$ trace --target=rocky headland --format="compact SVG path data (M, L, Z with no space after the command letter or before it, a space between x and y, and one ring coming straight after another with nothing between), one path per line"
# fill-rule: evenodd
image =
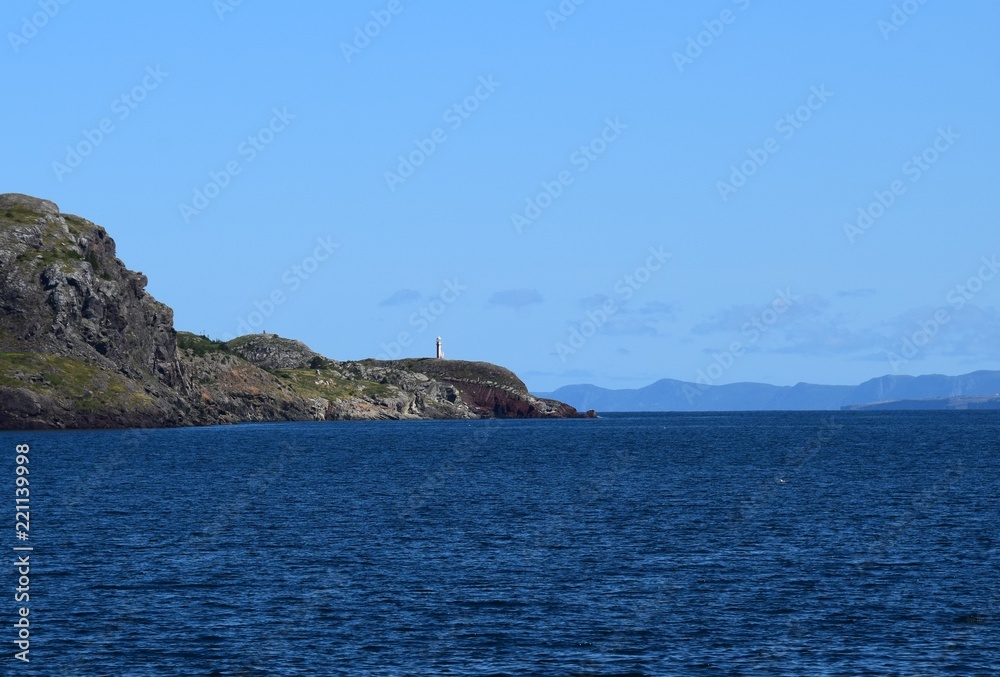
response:
M129 270L116 255L115 243L104 229L81 217L61 213L55 203L19 194L0 195L0 429L164 427L274 421L523 418L573 418L588 415L558 401L533 397L514 372L488 363L428 359L339 361L317 354L301 342L269 334L249 335L225 342L174 330L173 311L146 292L147 277Z

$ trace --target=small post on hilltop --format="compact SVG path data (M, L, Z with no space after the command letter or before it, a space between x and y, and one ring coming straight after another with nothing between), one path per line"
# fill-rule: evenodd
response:
M443 356L442 341L441 337L437 337L436 348L436 359L444 359Z

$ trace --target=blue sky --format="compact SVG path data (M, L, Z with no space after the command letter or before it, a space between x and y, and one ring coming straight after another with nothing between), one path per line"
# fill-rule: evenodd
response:
M0 190L42 196L109 229L126 264L149 275L151 293L174 309L177 328L224 338L261 329L293 337L336 359L432 354L439 334L449 358L493 361L513 369L537 392L579 382L634 388L665 377L712 382L853 383L884 374L956 373L1000 367L1000 243L997 239L1000 6L985 0L818 3L715 0L679 3L534 0L510 3L405 0L282 4L226 0L165 4L21 0L5 4L1 56L7 83Z

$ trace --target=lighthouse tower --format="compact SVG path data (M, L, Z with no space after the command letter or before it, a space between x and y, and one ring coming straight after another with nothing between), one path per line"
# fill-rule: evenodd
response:
M436 346L436 359L444 359L443 355L442 342L441 337L437 337Z

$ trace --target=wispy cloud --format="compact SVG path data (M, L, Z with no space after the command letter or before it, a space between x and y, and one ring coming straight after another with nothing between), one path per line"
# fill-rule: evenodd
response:
M854 327L847 319L840 315L826 315L817 317L805 318L798 322L793 322L780 330L780 345L771 349L771 352L809 356L882 356L888 341L888 334L883 327Z
M379 303L379 306L397 306L412 303L418 301L421 297L420 292L410 289L400 289Z
M926 306L909 309L873 324L861 325L846 315L827 307L813 308L813 312L801 314L777 325L771 331L771 340L757 347L763 352L808 356L837 356L868 361L884 361L889 353L901 353L907 341L919 347L912 359L921 360L935 355L962 358L974 358L979 364L984 359L1000 359L1000 309L967 304L961 311L945 306ZM943 324L934 320L935 316L948 318Z
M666 336L663 325L676 322L676 310L673 304L657 301L648 302L634 309L629 303L616 302L614 298L603 293L579 299L580 309L600 317L596 333L611 336ZM612 314L604 311L608 303L612 303L615 309Z
M759 305L745 304L737 304L721 310L691 328L693 334L704 335L720 333L738 334L745 331L748 326L752 326L755 319L766 313L772 306L768 304ZM811 294L797 297L782 311L776 329L785 328L805 318L816 317L824 313L830 306L830 302L819 295Z
M601 333L612 336L658 336L662 335L658 327L652 323L648 322L637 316L633 315L620 315L613 318L600 329Z
M877 295L877 290L870 288L863 288L861 289L840 291L836 294L838 298L850 298L854 299L869 298Z
M512 289L496 292L490 297L487 303L488 307L495 308L511 308L518 309L542 303L543 299L540 293L534 289Z
M639 308L638 313L648 319L654 319L662 321L676 321L676 308L674 304L657 301L648 302Z

